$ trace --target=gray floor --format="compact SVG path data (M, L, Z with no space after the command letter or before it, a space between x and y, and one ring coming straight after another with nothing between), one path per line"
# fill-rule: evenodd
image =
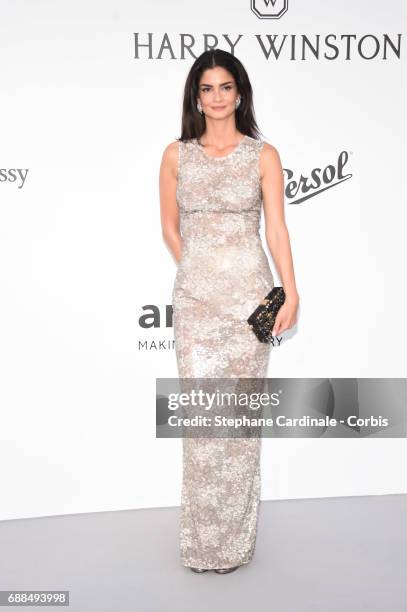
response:
M376 611L407 612L406 562L407 558L407 495L383 496L261 502L255 556L251 563L228 575L211 573L195 574L181 565L178 556L178 530L179 508L138 510L62 516L0 522L0 589L62 589L70 591L70 611L192 611L217 610L284 612Z

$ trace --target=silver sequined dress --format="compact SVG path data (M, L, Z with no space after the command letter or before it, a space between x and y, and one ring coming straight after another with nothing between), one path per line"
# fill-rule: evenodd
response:
M259 234L262 198L258 159L264 143L246 135L229 155L218 157L209 156L196 139L179 143L179 163L176 195L180 214L180 229L183 240L182 256L178 266L172 296L175 345L179 378L205 377L217 378L242 377L266 377L271 345L258 342L246 319L275 284ZM180 521L180 551L182 565L210 569L231 567L247 563L252 559L256 539L260 494L260 460L261 438L183 438L183 474Z

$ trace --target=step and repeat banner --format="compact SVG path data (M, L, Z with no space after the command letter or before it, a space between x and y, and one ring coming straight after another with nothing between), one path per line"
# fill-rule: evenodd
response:
M403 409L397 385L388 392L386 380L406 377L406 216L404 198L407 87L406 5L401 0L354 2L227 0L207 3L74 0L67 2L4 0L0 25L2 51L0 177L0 403L1 407L0 460L3 491L0 519L180 505L182 452L181 439L157 434L157 381L177 378L171 297L177 266L163 239L160 222L158 175L164 149L180 135L183 89L190 66L203 51L218 47L236 55L248 72L253 89L256 118L264 140L278 148L284 171L286 220L290 235L300 304L297 323L271 350L268 378L315 380L331 407L334 394L341 411L352 396L352 406L369 405L366 380L382 379L380 402L388 408ZM383 422L367 435L272 436L262 441L262 500L399 493L407 492L405 428L383 436ZM265 241L263 217L261 235L277 285L281 283Z

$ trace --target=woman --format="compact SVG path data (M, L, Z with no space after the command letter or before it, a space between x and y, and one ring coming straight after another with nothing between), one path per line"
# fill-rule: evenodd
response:
M286 299L277 316L273 331L275 336L292 327L296 321L299 298L296 288L289 237L284 217L284 184L280 157L275 147L260 140L252 106L252 89L246 70L237 58L222 49L203 52L193 64L185 84L181 138L167 146L163 155L160 171L161 218L163 237L178 264L172 298L177 365L180 378L260 378L266 376L271 345L259 342L247 322L248 317L275 284L259 234L261 207L263 201L267 241L286 294ZM252 559L255 545L260 494L260 438L187 438L183 437L183 480L181 497L180 546L182 564L199 573L213 570L218 573L229 573Z

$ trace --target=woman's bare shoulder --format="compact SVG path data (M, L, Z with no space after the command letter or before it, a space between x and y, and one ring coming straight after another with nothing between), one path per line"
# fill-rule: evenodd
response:
M167 165L172 170L175 175L177 174L178 163L179 147L179 141L177 140L168 144L165 148L163 152L162 159L162 164Z
M260 161L260 172L262 179L265 174L269 172L273 173L276 172L281 173L282 166L281 165L281 161L278 149L273 145L265 141L261 150Z
M279 153L276 147L273 145L265 141L263 141L263 145L261 153L262 153L262 156L270 159L271 158L279 157Z
M178 156L179 144L179 140L175 140L167 145L164 149L163 154L163 158L169 158L171 159L175 157L176 159Z

